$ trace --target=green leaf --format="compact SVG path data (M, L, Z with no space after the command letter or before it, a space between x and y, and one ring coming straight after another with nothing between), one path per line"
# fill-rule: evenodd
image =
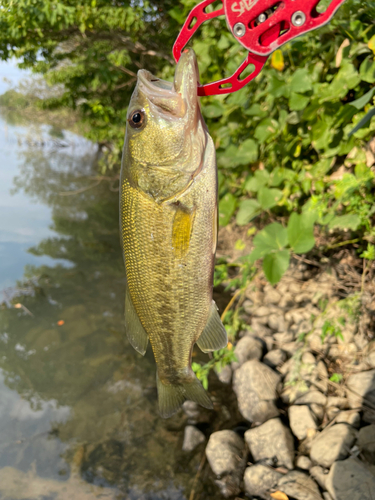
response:
M306 214L302 214L292 213L289 219L287 229L288 233L288 237L289 243L294 252L298 254L306 253L314 247L315 243L315 239L313 233L313 223L311 223L311 218Z
M293 74L290 84L290 91L298 93L303 93L312 90L312 80L311 76L306 69L302 68L298 68Z
M299 111L305 109L310 100L309 97L304 96L300 94L293 92L292 91L289 101L289 106L290 110L295 111Z
M360 110L364 108L366 104L370 101L373 96L375 91L375 87L374 86L371 90L366 93L361 97L356 100L349 103L350 105L355 107L356 109Z
M247 199L241 201L240 205L239 210L236 217L236 221L238 225L244 225L250 222L250 221L261 213L261 208L259 204L256 200Z
M288 241L287 229L278 223L273 223L268 225L255 236L253 242L255 248L259 250L261 254L259 258L275 250L278 250L283 248L287 245Z
M235 196L231 193L227 193L219 202L219 226L226 226L229 222L235 210L237 205L237 201Z
M263 270L268 281L273 285L279 282L282 277L288 268L290 261L290 250L280 250L280 251L269 254L264 257L263 264Z
M337 216L333 218L329 224L329 229L347 229L356 230L361 222L360 217L356 214L346 214L348 215Z
M246 191L253 192L257 192L262 186L266 185L269 179L270 175L268 171L266 170L257 170L254 174L254 176L249 178L245 183L244 188Z
M371 108L366 114L354 128L349 132L348 137L350 137L362 128L371 120L374 115L375 117L375 107L373 108Z
M375 62L372 57L371 59L367 57L361 64L359 73L362 80L367 82L370 83L374 83L375 81Z
M264 143L265 142L271 137L277 134L278 130L278 124L275 120L270 118L265 118L267 119L262 120L255 130L254 137L258 139L260 143Z
M319 150L320 149L326 149L331 141L332 136L332 132L331 125L324 121L318 121L312 128L312 143L315 149Z
M222 116L225 110L224 106L218 101L216 100L211 103L205 106L204 105L203 112L204 116L208 118L216 118Z
M282 191L278 189L272 189L265 187L261 187L258 192L257 198L259 203L263 210L267 210L277 205L278 201L281 199L282 195Z
M254 163L258 158L258 145L256 141L252 139L247 139L242 143L240 145L236 157L240 165L245 165L250 163Z

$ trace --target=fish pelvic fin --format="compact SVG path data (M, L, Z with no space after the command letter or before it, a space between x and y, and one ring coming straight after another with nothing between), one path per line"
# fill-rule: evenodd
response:
M137 313L135 310L129 291L128 284L126 284L125 297L125 328L127 337L129 341L133 348L143 356L147 350L148 340L148 336L143 326L142 325Z
M212 301L208 318L207 323L202 333L198 339L197 344L200 349L205 353L210 352L224 348L228 342L227 333L218 313L217 307L214 301Z
M185 400L190 400L195 402L206 408L213 409L213 405L211 400L201 383L194 374L185 382L178 384L166 384L162 382L157 373L157 385L160 415L164 418L168 418L178 411L179 408L181 407Z

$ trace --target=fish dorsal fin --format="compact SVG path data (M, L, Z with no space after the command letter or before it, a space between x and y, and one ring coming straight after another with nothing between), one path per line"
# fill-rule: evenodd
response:
M228 342L226 330L222 322L218 313L217 307L214 301L212 301L208 318L207 323L204 329L197 342L197 344L203 352L211 352L226 347Z
M142 355L144 355L146 351L148 343L148 337L146 332L140 321L138 315L135 310L130 294L129 289L126 283L125 296L125 328L128 340L134 349Z

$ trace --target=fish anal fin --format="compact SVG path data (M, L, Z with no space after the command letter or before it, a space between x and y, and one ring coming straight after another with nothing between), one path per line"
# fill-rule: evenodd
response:
M195 208L189 209L182 206L183 205L177 204L176 210L173 221L172 236L172 242L175 254L178 259L185 257L188 252L195 214Z
M148 336L144 328L141 323L139 318L135 310L130 294L129 289L127 284L126 286L125 297L125 328L128 340L134 349L142 355L144 355L146 351L148 343Z
M194 374L185 381L182 381L178 384L167 384L160 380L160 379L157 373L157 385L159 405L159 409L160 413L163 418L168 418L177 412L185 400L190 400L195 402L208 409L213 409L213 405L211 400L201 383Z
M202 333L198 339L197 344L200 349L204 352L210 352L224 348L228 344L227 334L226 330L220 318L216 305L214 301L212 301L208 318L207 323Z

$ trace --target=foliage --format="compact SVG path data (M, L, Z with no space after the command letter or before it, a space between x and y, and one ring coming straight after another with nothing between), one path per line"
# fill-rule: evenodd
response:
M254 250L247 260L251 267L256 259L263 259L263 269L271 283L276 283L288 267L291 253L302 254L312 249L317 231L358 242L359 254L375 243L375 174L365 148L375 129L374 99L375 93L375 4L370 0L348 0L340 8L330 24L295 40L275 52L262 72L255 80L237 93L202 99L202 110L216 145L219 170L219 224L225 226L234 220L240 226L255 222L260 229L254 239ZM70 0L2 0L3 10L0 25L0 56L4 59L14 56L22 60L21 65L43 74L51 85L59 85L59 92L43 100L43 107L69 107L77 111L91 125L87 134L107 150L107 167L118 166L123 138L127 106L139 67L144 67L164 78L171 78L174 70L171 49L176 35L196 0L183 0L177 5L169 0L161 2L157 0L127 2L121 1L87 0L77 3ZM216 80L233 72L245 57L246 51L234 40L222 19L214 19L201 27L192 44L197 54L203 82Z
M192 368L198 378L202 383L203 386L207 391L208 387L208 378L209 374L212 369L219 373L223 368L232 362L237 360L233 350L233 346L231 344L229 347L213 352L213 357L206 363L202 365L198 363L192 362Z

